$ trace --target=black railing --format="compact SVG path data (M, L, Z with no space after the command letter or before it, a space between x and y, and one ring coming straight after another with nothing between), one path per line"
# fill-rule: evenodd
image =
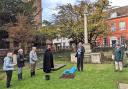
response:
M93 48L92 51L93 52L108 52L113 50L113 48L111 47L95 47L97 48Z

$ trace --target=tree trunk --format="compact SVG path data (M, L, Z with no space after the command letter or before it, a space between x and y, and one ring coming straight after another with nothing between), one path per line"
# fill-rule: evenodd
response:
M14 43L12 38L9 38L10 46L9 47L10 49L14 49Z
M21 42L21 49L25 50L24 51L24 55L25 53L26 55L28 50L27 49L28 45L27 47L27 42Z

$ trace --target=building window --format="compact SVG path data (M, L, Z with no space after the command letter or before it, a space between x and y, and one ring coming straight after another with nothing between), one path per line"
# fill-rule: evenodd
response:
M112 23L111 26L111 30L113 33L116 29L116 23Z
M108 46L107 38L104 38L104 45L105 47Z
M122 30L126 30L126 23L124 22L120 22L119 25L119 29Z

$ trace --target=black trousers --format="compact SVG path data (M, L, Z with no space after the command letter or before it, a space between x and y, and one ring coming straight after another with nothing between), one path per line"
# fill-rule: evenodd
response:
M83 57L78 57L77 60L77 68L79 72L80 70L80 68L82 72L83 70Z
M7 78L6 85L7 88L10 87L10 83L12 78L12 70L8 70L10 71L6 71Z

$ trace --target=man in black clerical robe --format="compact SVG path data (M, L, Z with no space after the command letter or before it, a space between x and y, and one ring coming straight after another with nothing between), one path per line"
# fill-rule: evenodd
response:
M43 71L46 73L50 73L52 68L54 68L53 55L51 49L51 45L48 45L46 50L44 54L43 63Z

